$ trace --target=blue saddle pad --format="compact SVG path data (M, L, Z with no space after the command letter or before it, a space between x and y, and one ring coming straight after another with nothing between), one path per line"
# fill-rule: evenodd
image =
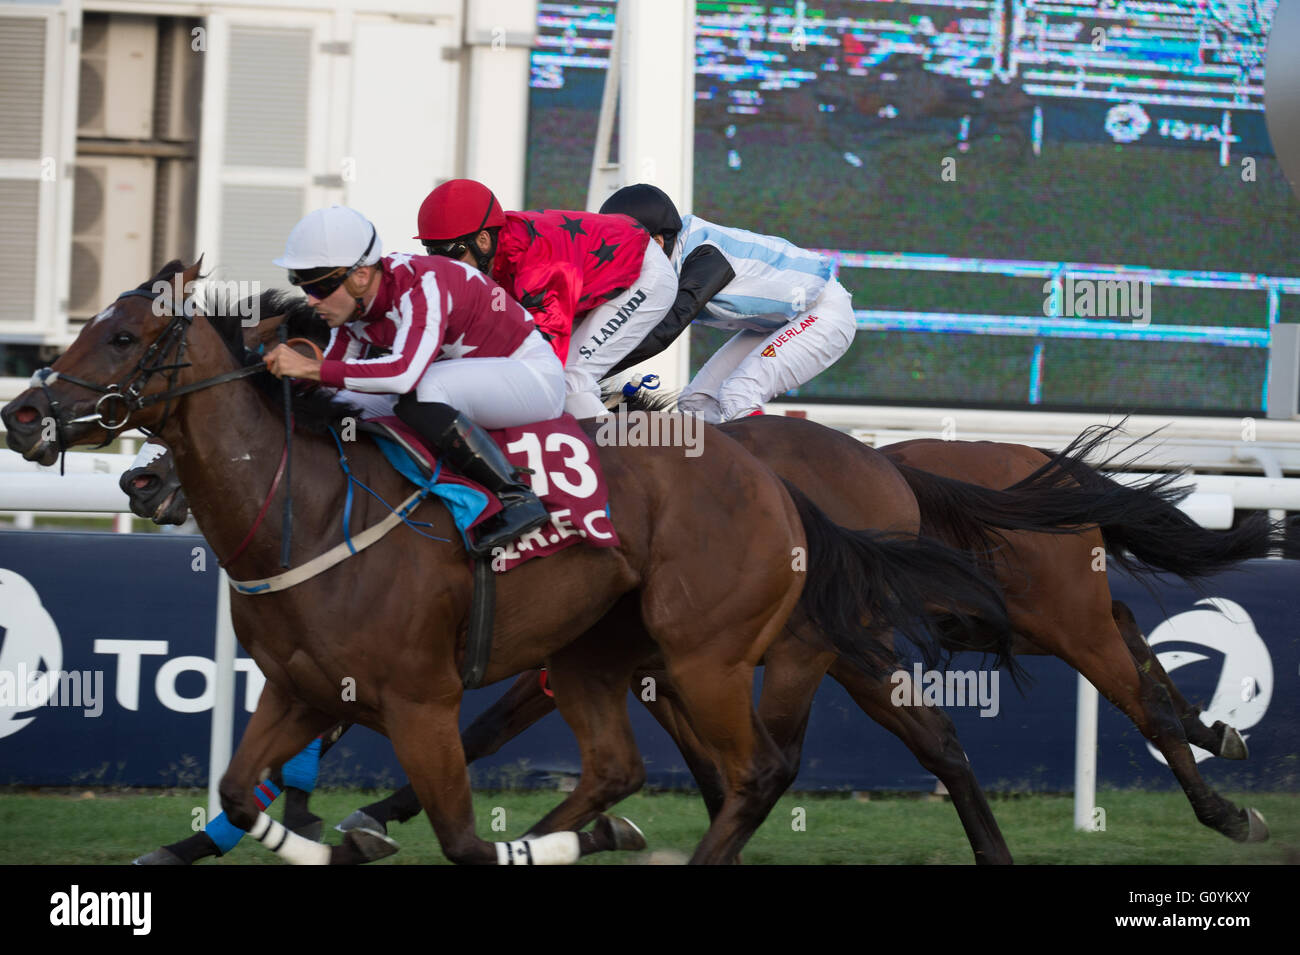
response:
M395 469L417 487L426 488L445 503L451 512L455 526L468 545L466 531L477 521L489 504L486 494L463 484L440 482L441 461L432 476L428 476L425 469L409 450L395 440L372 433L374 439L382 452Z

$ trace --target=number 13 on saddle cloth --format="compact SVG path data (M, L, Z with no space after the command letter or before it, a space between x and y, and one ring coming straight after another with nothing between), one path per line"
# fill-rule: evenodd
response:
M492 568L501 573L535 557L547 556L579 542L595 547L618 547L619 541L610 517L607 488L594 443L572 415L566 414L554 420L488 432L516 469L529 471L528 479L550 515L551 522L521 537L492 556ZM446 503L463 538L501 509L498 499L477 484L447 469L441 469L431 491ZM413 483L425 487L437 461L415 433L394 416L368 420L367 426L382 425L389 434L375 436L387 459Z

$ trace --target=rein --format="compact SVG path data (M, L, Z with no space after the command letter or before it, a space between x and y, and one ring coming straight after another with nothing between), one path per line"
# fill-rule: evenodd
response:
M280 483L286 472L286 467L289 456L289 447L286 443L269 491L248 533L232 555L224 561L219 561L220 566L228 568L241 556L251 542L255 534L268 512L272 500Z

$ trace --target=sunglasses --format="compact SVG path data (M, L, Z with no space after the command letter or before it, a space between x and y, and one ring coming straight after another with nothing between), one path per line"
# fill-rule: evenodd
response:
M352 273L355 267L339 267L330 269L289 270L289 283L300 288L307 294L316 299L325 299L341 286Z

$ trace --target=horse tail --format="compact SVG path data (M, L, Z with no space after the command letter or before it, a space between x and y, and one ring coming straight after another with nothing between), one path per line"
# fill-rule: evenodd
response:
M987 556L1004 542L1000 530L1071 534L1094 528L1100 530L1108 553L1125 569L1142 576L1166 571L1193 582L1253 557L1266 556L1273 541L1273 526L1265 514L1252 515L1230 531L1206 531L1176 507L1191 491L1190 487L1174 485L1181 473L1162 474L1136 485L1123 485L1086 462L1085 457L1114 432L1114 427L1087 430L1057 455L1044 451L1051 459L1028 476L1005 490L987 489L895 463L916 497L922 513L922 532L938 536L954 546Z
M1051 494L1059 507L1073 508L1084 523L1094 524L1100 529L1108 555L1134 576L1147 576L1166 571L1191 582L1216 574L1248 559L1267 556L1275 541L1276 527L1264 512L1253 513L1228 530L1208 530L1199 525L1176 506L1192 492L1192 486L1174 484L1184 476L1180 471L1156 475L1137 484L1126 485L1101 472L1100 468L1112 466L1122 450L1095 466L1084 460L1096 447L1115 433L1115 427L1087 429L1058 454L1043 451L1051 460L1007 490L1015 495Z
M877 679L897 663L887 632L897 630L918 650L928 669L936 666L952 652L967 650L995 655L997 666L1005 666L1019 685L1024 673L1010 653L1013 629L1000 588L984 576L971 557L937 541L911 535L846 529L835 523L796 487L785 481L802 521L807 541L807 578L799 607L841 654Z

